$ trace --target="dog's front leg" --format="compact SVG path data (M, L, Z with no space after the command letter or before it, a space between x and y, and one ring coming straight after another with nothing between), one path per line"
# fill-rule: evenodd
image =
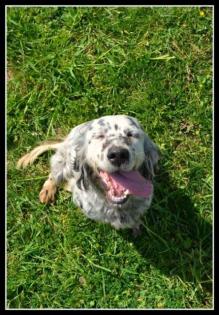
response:
M51 171L48 178L45 182L40 192L39 196L40 202L45 203L50 203L54 202L57 189L60 183L64 181L68 181L72 176L72 172L71 157L68 150L70 150L70 153L73 154L73 150L69 145L65 145L65 141L62 146L59 147L57 151L51 158L50 165L51 163Z
M55 179L50 172L48 179L45 182L40 192L39 197L41 203L46 203L44 204L53 203L55 199L55 195L57 190L58 185Z

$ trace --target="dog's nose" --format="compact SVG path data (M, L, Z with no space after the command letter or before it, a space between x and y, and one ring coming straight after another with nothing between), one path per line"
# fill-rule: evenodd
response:
M108 152L107 157L108 159L113 165L118 166L119 166L124 163L128 161L129 159L129 151L127 149L118 147L111 147Z

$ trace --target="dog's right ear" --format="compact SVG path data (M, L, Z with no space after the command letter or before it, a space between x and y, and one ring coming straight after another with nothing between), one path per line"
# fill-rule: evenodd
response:
M81 189L85 189L85 191L88 187L89 180L88 179L90 172L90 170L86 162L86 153L85 155L86 147L86 134L90 129L92 124L92 120L88 122L84 123L72 129L72 130L66 139L66 145L68 148L68 158L67 156L68 164L68 172L72 174L72 172L74 172L74 176L77 176L76 183L76 185Z
M76 176L81 180L83 180L84 169L83 165L85 164L85 152L86 146L85 142L86 134L90 127L92 122L86 122L72 129L68 136L65 139L62 144L56 152L51 158L51 168L53 176L58 182L69 179L73 176L75 176L75 172L77 172Z
M73 128L68 136L67 135L66 141L66 145L69 149L68 148L69 154L68 159L70 159L71 168L76 172L80 171L82 165L85 159L85 154L86 144L85 142L86 138L86 134L92 124L92 121L89 121Z

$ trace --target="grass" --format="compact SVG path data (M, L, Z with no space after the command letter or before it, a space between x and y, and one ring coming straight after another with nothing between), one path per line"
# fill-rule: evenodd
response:
M8 99L7 113L8 179L7 239L8 258L7 263L7 308L212 308L212 302L212 89L212 8L184 7L134 8L74 8L54 7L48 8L10 7L7 14ZM49 153L40 158L36 164L21 172L14 167L19 157L39 142L67 134L71 128L78 124L103 115L120 113L128 114L138 118L145 130L160 147L162 155L159 171L155 179L155 195L152 206L144 219L143 235L134 240L129 231L116 231L109 226L88 220L74 205L68 193L60 190L56 203L52 206L39 204L38 193L49 171L48 159Z

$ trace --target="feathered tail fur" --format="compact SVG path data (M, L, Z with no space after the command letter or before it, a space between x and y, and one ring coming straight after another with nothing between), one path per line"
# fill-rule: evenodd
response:
M47 142L38 146L22 157L21 157L17 163L17 168L26 168L27 166L32 164L37 158L39 156L43 153L50 150L56 150L60 146L61 142L56 142L50 143L52 142Z

